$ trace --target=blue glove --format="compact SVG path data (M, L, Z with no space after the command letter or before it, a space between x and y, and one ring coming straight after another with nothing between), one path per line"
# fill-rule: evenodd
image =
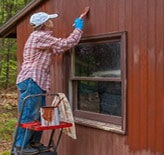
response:
M84 24L84 23L83 19L79 18L76 18L74 22L74 27L78 29L83 30Z

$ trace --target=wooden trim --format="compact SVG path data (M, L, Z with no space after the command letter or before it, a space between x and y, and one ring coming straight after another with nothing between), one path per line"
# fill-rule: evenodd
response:
M127 114L126 110L127 108L127 73L126 68L127 70L126 65L127 67L126 63L127 64L126 58L127 60L126 52L127 54L126 47L126 32L124 32L121 37L121 61L122 61L121 64L122 64L121 67L122 73L121 75L123 80L122 81L122 91L121 89L122 93L123 99L120 101L125 102L120 104L124 106L121 107L122 119L123 117L122 122L122 130L125 131L126 131L126 126L127 122L126 124Z
M108 41L112 40L111 41L111 42L118 41L120 41L120 37L126 33L125 31L123 32L114 32L102 34L90 36L87 36L81 39L80 43L87 43L96 41L100 42L108 40ZM111 39L109 40L107 39Z
M113 81L117 82L121 82L121 78L117 77L119 78L115 77L116 78L110 77L104 77L106 78L102 77L103 78L99 77L81 77L75 76L77 77L71 77L70 80L82 80L95 81L112 81L113 83Z
M121 76L119 77L86 77L76 76L73 74L74 68L73 63L74 59L73 52L72 57L72 65L71 63L72 73L70 79L72 82L73 89L71 90L73 91L72 94L78 94L77 91L77 87L78 81L84 80L85 81L103 81L116 82L120 82L122 86L121 87L121 92L122 96L121 101L121 116L108 115L89 111L77 110L79 109L77 104L78 102L78 96L74 96L72 97L73 101L73 108L74 116L80 119L86 119L90 121L96 122L96 121L109 124L113 124L121 126L121 131L122 133L126 133L126 111L127 105L126 100L127 92L126 70L126 32L124 31L125 32L121 32L113 33L103 34L96 36L86 37L81 40L80 44L98 43L106 42L107 41L113 43L111 42L119 41L120 43L121 65L120 71L121 69Z
M122 117L116 116L108 115L97 113L90 112L79 110L75 110L74 112L75 116L80 118L89 119L97 121L103 121L101 122L111 123L119 125L123 124L122 123Z
M96 128L102 130L114 132L118 134L124 134L122 135L126 134L126 132L122 130L122 125L118 125L110 123L106 123L104 122L98 121L87 119L76 117L75 118L75 123L80 124L78 125L83 125L84 127L84 125L89 127Z

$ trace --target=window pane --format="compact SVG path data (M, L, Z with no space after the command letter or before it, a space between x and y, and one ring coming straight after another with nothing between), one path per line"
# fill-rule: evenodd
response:
M114 43L109 43L83 44L79 45L75 47L75 76L81 76L100 77L120 77L120 42L112 42Z
M79 81L78 84L78 110L90 111L91 112L106 114L120 116L121 114L121 83L113 82L94 81Z

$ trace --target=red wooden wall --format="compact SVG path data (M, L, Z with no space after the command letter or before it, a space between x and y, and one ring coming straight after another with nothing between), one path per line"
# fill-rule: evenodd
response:
M89 5L91 9L88 19L85 20L84 36L90 36L103 33L122 31L127 31L127 57L128 97L127 110L128 114L127 119L127 128L128 130L126 135L121 135L105 131L87 127L76 124L78 140L73 140L67 137L63 136L59 148L59 154L66 155L164 155L164 49L164 0L96 0L87 0L79 1L73 0L69 1L59 0L47 0L40 6L33 11L45 11L50 13L57 12L61 15L59 18L55 19L56 27L53 33L58 37L66 37L73 29L72 25L75 17L79 15L85 6ZM66 93L68 92L68 81L70 53L65 53L64 55L54 58L54 64L51 69L53 74L52 91L62 91ZM31 12L27 17L21 20L17 27L18 55L18 66L19 68L22 58L22 54L23 46L27 37L31 30L31 28L27 26Z

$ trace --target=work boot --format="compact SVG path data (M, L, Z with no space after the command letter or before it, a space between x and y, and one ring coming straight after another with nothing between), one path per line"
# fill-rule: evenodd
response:
M21 153L24 155L33 155L39 153L39 150L35 148L32 148L30 145L26 146L23 148L23 151L21 147L16 147L17 153ZM23 152L21 152L21 151L22 151Z
M43 145L43 144L36 142L38 143L33 142L29 144L33 147L33 148L38 149L39 152L42 153L40 152L45 152L49 151L50 148L46 146Z

